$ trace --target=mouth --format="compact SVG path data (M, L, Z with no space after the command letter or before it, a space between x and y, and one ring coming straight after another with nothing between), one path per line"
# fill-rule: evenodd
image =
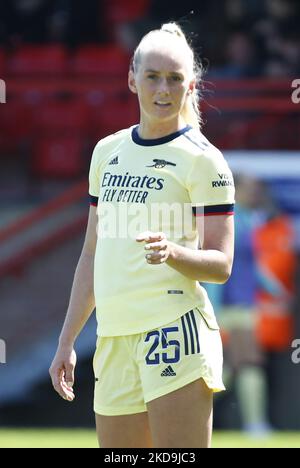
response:
M155 101L155 103L154 104L159 107L162 108L166 108L172 105L171 104L170 102Z

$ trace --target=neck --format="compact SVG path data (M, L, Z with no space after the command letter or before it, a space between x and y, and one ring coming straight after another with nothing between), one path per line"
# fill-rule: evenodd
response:
M144 139L154 139L163 137L169 135L178 131L186 127L186 123L180 115L176 121L158 122L160 123L145 121L142 117L139 125L138 132L139 136Z

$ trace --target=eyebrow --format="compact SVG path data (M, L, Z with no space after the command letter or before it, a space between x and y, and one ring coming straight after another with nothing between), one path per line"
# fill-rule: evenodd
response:
M158 74L159 72L159 71L151 69L147 69L146 71L145 69L145 73L154 73Z
M154 73L158 74L161 72L156 70L151 69L147 69L146 71L145 69L145 73ZM177 75L183 77L183 74L180 72L170 71L172 72L168 72L173 75Z

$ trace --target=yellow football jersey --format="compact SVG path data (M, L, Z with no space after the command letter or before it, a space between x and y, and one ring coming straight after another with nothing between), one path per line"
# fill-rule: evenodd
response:
M91 204L98 206L98 236L95 257L94 284L99 336L130 335L150 330L173 321L197 306L210 327L217 328L213 309L204 289L198 282L187 278L166 264L154 265L148 264L145 258L144 244L136 241L137 235L144 231L165 232L169 240L192 249L198 249L201 243L196 225L195 216L204 216L233 213L234 199L234 186L231 172L222 154L198 131L189 126L175 133L158 139L146 140L139 137L138 127L134 126L104 138L97 144L93 153L89 175Z

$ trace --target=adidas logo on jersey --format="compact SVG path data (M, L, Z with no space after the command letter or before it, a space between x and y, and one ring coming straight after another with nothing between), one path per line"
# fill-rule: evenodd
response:
M118 156L117 156L109 162L109 165L115 165L119 164Z
M162 378L164 376L176 376L176 374L172 367L170 366L168 366L161 374Z

